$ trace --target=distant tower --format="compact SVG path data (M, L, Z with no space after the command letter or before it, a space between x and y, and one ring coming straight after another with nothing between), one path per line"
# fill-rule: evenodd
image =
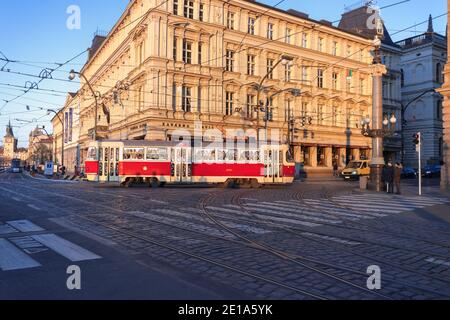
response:
M10 121L8 125L6 128L6 135L5 135L3 140L4 148L4 159L7 161L13 159L17 150L17 140L14 136L13 129Z

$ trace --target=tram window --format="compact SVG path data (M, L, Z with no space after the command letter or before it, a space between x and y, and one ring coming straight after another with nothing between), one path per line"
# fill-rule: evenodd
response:
M110 166L110 172L109 172L111 177L115 176L114 175L114 171L115 167L113 163L111 163Z
M124 160L143 160L144 158L144 148L125 148L124 151Z
M93 147L90 147L88 151L88 160L97 160L97 148Z
M238 161L244 162L249 161L250 155L249 151L243 150L239 150L238 153Z
M286 153L286 161L289 162L294 162L294 158L291 151L292 150L288 150Z
M226 153L226 160L229 161L237 161L237 150L227 150Z
M120 153L119 150L120 152L119 148L116 148L116 162L119 162L120 158L119 160L120 156L119 157Z
M220 150L216 151L218 152L218 161L222 161L226 160L226 158L227 154L225 150Z
M147 160L162 160L167 161L168 159L168 152L167 148L147 148L146 159Z
M103 158L103 148L99 148L99 158L102 162Z
M215 161L216 159L216 150L203 150L203 159L207 161Z
M261 152L252 150L250 151L249 152L249 161L260 161L260 153Z

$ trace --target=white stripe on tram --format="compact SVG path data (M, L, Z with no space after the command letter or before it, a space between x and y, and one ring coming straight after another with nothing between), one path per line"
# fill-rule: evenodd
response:
M83 261L101 259L101 257L81 247L54 234L48 234L44 235L40 235L32 236L30 237L49 248L73 262L79 262Z
M36 261L23 252L18 248L5 239L0 239L0 269L4 271L9 271L34 268L42 266Z

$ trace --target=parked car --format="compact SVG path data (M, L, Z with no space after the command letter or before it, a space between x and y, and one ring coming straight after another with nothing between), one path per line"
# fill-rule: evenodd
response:
M357 180L362 176L369 176L370 174L370 161L366 160L362 160L358 161L351 161L343 171L342 170L341 176L346 180Z
M405 179L412 179L417 178L418 175L416 169L409 167L404 167L402 173L402 178Z
M427 165L422 171L422 175L425 177L429 178L440 177L441 173L441 166L439 165Z

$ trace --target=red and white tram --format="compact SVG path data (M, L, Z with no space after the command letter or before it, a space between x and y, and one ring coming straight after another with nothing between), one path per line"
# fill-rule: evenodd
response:
M241 148L232 149L203 146L199 147L193 146L189 143L179 142L133 141L105 141L92 142L89 146L88 156L85 162L85 172L89 181L108 182L116 182L124 187L136 181L142 181L154 186L184 183L189 184L204 183L257 187L261 185L276 184L290 184L294 181L295 165L290 159L288 145L279 145L275 146L265 145L257 149Z

